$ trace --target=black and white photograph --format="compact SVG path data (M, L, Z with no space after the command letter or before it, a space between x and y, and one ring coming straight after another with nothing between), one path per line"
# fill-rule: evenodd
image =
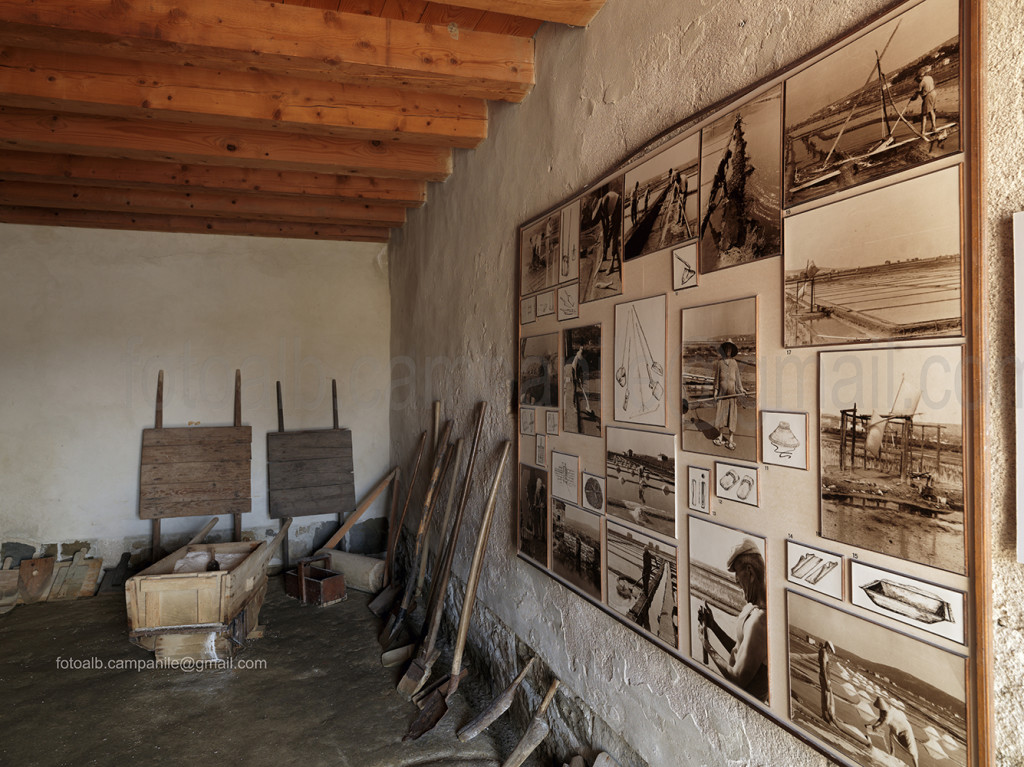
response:
M521 231L520 249L521 275L520 289L523 296L535 293L557 285L561 248L560 244L561 212L555 212Z
M661 295L615 305L614 369L614 420L624 422L665 427L666 423L666 381L665 372L666 350L666 295Z
M688 485L688 506L690 510L705 513L710 513L710 498L712 493L711 480L711 473L709 469L692 465L687 467Z
M545 567L547 566L548 543L548 474L546 470L521 463L520 470L518 537L519 552Z
M787 218L785 258L785 346L795 347L961 335L962 329L961 208L959 167L953 167L833 203Z
M869 31L786 81L785 140L787 207L921 165L961 150L959 0L928 0Z
M787 564L787 580L796 585L816 592L840 601L844 600L844 579L843 556L791 540L786 541Z
M676 456L675 435L612 427L607 427L606 448L607 514L666 537L676 538L675 487L675 460Z
M552 333L543 335L522 338L520 342L520 382L519 403L524 406L557 408L559 404L558 379L558 333Z
M711 672L723 678L738 689L766 705L769 700L769 668L765 539L690 515L689 520L689 599L691 656Z
M671 253L673 281L673 290L677 291L698 286L697 257L697 243L691 243L673 249Z
M598 602L602 601L602 575L601 516L560 500L552 500L552 554L552 571L581 592Z
M756 466L746 466L715 461L715 494L718 498L737 502L756 507L759 506L759 493L758 470Z
M820 530L823 537L918 563L963 574L965 570L964 469L962 411L962 350L961 346L863 349L820 353L820 433L821 509Z
M543 434L537 434L535 438L535 463L538 467L547 468L546 455L546 436Z
M782 89L780 85L756 97L702 129L700 182L699 271L702 275L718 270L778 255L781 251L781 171Z
M537 317L541 317L555 314L556 310L556 290L550 290L536 296L536 311Z
M601 375L602 333L600 324L563 330L563 354L562 379L564 388L562 418L563 428L566 432L599 438L602 433L602 394Z
M559 432L558 410L549 410L545 412L546 427L545 430L547 435L557 436Z
M577 505L579 504L580 483L579 466L579 457L553 450L551 457L550 476L552 497Z
M612 610L674 649L678 647L677 547L608 521L606 525L606 602Z
M520 324L529 324L536 321L536 298L533 296L522 299L520 303Z
M872 566L856 560L851 560L851 600L854 605L878 614L961 644L965 644L965 593L888 570Z
M536 416L535 410L532 408L521 407L519 412L520 418L520 433L524 435L531 436L536 435L536 426L535 422Z
M618 176L586 193L581 200L580 231L579 243L580 247L580 302L585 303L622 294L622 226L623 204L623 176Z
M557 317L558 321L564 321L577 318L579 315L579 284L575 282L568 285L560 286L557 291Z
M681 404L682 446L684 450L751 462L758 459L757 427L757 298L751 297L682 310L682 399Z
M579 239L580 217L580 201L576 200L563 208L561 212L561 225L560 254L558 282L562 283L579 280Z
M964 657L792 591L787 591L790 719L851 763L868 767L964 767L968 764L966 684L966 661Z
M784 411L775 411L761 410L761 419L762 463L804 470L808 469L807 448L808 438L807 413Z
M603 515L605 512L606 492L604 476L600 476L584 471L582 474L582 490L581 501L583 508Z
M696 133L661 151L625 174L626 199L623 208L623 230L625 261L668 248L695 238L697 234L700 136Z

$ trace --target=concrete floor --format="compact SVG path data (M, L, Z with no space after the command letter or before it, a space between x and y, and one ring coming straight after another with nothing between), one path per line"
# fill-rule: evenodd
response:
M419 710L394 691L400 669L384 669L379 662L378 621L366 608L368 596L351 590L348 601L325 608L305 607L284 595L280 578L271 578L261 618L266 636L250 643L235 662L266 661L263 668L237 668L186 672L178 669L120 670L109 667L127 660L149 660L154 656L128 642L123 591L83 600L20 606L0 619L0 685L5 697L0 722L0 765L39 767L102 765L218 765L332 767L497 767L507 749L508 734L490 730L466 745L459 742L453 732L474 716L459 694L439 726L416 742L402 744L401 738ZM73 670L58 667L70 659L98 664L103 668Z

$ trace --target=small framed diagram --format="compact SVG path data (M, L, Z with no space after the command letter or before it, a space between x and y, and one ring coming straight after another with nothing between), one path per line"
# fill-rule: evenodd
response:
M528 436L532 436L536 434L535 421L535 410L531 408L520 407L520 434Z
M520 303L520 323L524 325L532 323L536 321L536 297L532 296L527 298L522 299Z
M673 290L677 291L698 286L697 255L697 243L691 243L672 250L671 254L672 262Z
M541 317L551 315L556 312L556 290L552 290L539 294L536 298L537 305L536 312L537 317Z
M542 434L536 434L535 455L535 462L537 466L546 468L546 437Z
M582 474L582 504L583 508L601 514L605 514L605 501L606 495L605 478L585 471Z
M666 423L665 391L666 329L666 295L661 295L635 301L619 304L615 308L614 363L614 419L618 421L664 427Z
M792 583L843 602L843 556L805 545L792 540L787 540L787 580Z
M552 497L567 501L573 504L579 504L579 457L552 450L551 462L551 489Z
M807 470L807 413L762 410L761 417L762 463Z
M709 514L710 508L710 496L711 492L710 469L694 466L687 466L688 478L688 506L690 510Z
M580 200L578 199L561 209L561 232L558 283L579 280L579 244L580 222Z
M573 282L571 284L559 287L557 293L557 320L562 321L578 318L579 314L579 282Z
M965 644L965 593L898 573L851 560L851 600L853 604L878 614L961 644Z
M715 493L718 498L734 501L755 507L759 506L758 470L756 466L745 466L715 461Z
M545 430L547 435L552 435L557 436L559 432L559 427L558 410L548 410L545 414Z

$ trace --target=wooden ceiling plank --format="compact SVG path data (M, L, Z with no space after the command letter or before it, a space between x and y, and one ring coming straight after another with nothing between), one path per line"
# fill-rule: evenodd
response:
M23 108L50 109L133 119L155 118L179 122L237 128L275 129L369 140L406 141L464 148L476 147L487 135L487 110L485 101L440 94L430 94L288 77L137 62L129 69L121 59L6 47L0 49L0 103Z
M178 190L198 189L252 195L287 195L299 197L325 197L342 201L366 201L377 205L420 206L426 201L426 182L408 180L279 171L225 166L195 165L20 151L0 150L0 180L71 184L127 188Z
M379 227L355 227L304 223L222 219L185 216L162 216L142 214L0 206L0 222L44 226L63 226L141 231L255 236L342 241L374 242L387 243L390 229Z
M0 0L0 43L22 47L108 55L168 63L262 72L437 91L479 98L522 101L534 83L534 41L525 38L466 30L454 36L446 28L386 18L335 12L254 0L117 0L51 0L47 2Z
M337 5L338 12L363 14L370 16L381 16L385 0L340 0Z
M482 10L460 7L433 2L429 2L420 20L423 23L441 25L455 24L458 28L460 35L462 30L474 30L484 14Z
M12 181L0 183L0 205L69 209L130 212L166 215L179 215L284 221L331 222L336 224L368 226L401 226L405 220L405 209L397 206L380 206L319 198L315 200L287 197L253 196L196 190L176 191L132 189Z
M532 37L542 25L543 21L497 12L486 12L474 28L477 31L526 37Z
M380 13L383 17L413 22L419 22L428 4L427 0L386 0Z
M444 180L451 172L451 149L423 145L369 142L326 136L301 135L270 131L234 130L229 132L213 127L140 121L5 107L0 107L0 144L24 150L185 163L239 166L348 175L379 176L434 181Z

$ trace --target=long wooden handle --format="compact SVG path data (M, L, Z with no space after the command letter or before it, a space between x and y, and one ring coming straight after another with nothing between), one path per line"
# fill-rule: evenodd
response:
M287 517L276 536L271 541L267 546L262 557L264 566L273 556L285 538L292 522L292 518Z
M334 548L345 536L377 498L397 476L398 468L393 468L371 491L362 501L339 529L321 548L326 549Z
M457 736L460 741L467 742L471 740L483 731L510 707L516 691L538 658L534 655L521 671L502 693L497 696L478 716L458 731Z
M408 508L417 478L422 457L423 451L427 436L427 432L423 431L420 437L409 480L409 485L401 513L399 517L397 526L393 532L392 541L392 550L396 547L404 524Z
M458 629L451 673L451 679L457 678L459 673L471 616L475 600L475 593L481 574L484 555L488 540L488 536L501 480L511 445L510 441L505 441L496 471L482 521L466 586L466 592Z
M219 517L214 517L192 538L188 541L186 545L192 545L200 543L210 532L215 526L219 520Z
M544 716L549 706L553 699L560 684L560 680L555 678L551 684L546 694L536 712L534 718L538 719Z

